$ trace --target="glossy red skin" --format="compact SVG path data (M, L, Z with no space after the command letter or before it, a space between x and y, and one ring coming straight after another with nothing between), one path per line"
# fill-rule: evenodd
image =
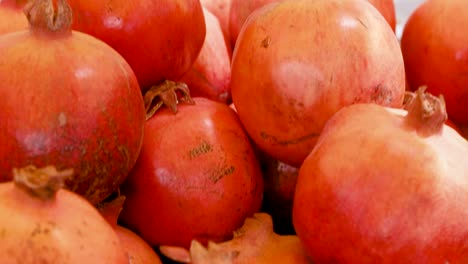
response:
M122 194L127 197L120 218L123 223L140 235L152 246L176 246L188 248L192 239L205 243L209 240L217 242L223 241L232 236L232 232L243 224L244 219L258 211L261 205L263 190L262 175L252 147L234 111L227 105L199 97L195 99L196 105L180 104L176 115L164 107L146 123L144 141L142 151L135 167L122 187Z
M15 186L13 182L8 182L0 184L0 224L1 235L0 258L2 264L35 264L39 263L56 264L72 264L91 263L114 264L128 264L128 257L123 248L115 231L93 206L80 196L66 190L59 190L51 200L44 201Z
M468 142L446 124L441 133L422 138L406 125L401 114L392 113L380 106L359 104L344 108L329 120L315 148L301 166L296 187L293 212L295 230L311 256L317 263L368 264L372 263L431 264L446 263L457 264L468 263L468 165L465 160L468 155Z
M207 32L204 44L196 60L188 72L182 77L181 81L187 84L190 89L190 94L195 97L204 97L224 103L229 103L231 100L230 88L231 70L231 60L232 52L226 44L218 19L208 9L204 8L205 23L207 28Z
M0 35L3 34L27 29L29 25L26 16L23 11L24 4L22 1L12 0L4 0L0 2Z
M142 89L155 85L166 79L175 80L180 78L191 66L195 60L202 46L205 36L205 25L200 0L145 0L136 2L126 0L108 1L68 0L74 12L74 29L90 34L104 41L114 48L128 61L135 73Z
M382 16L367 1L351 0L338 1L334 0L286 0L265 6L251 15L240 35L233 55L231 81L232 98L242 122L252 139L267 155L294 166L299 166L312 149L326 121L343 106L361 102L371 102L383 105L398 107L402 105L405 89L405 75L400 47L395 35ZM312 21L319 21L320 26L308 26Z
M138 83L130 67L120 55L103 42L79 32L52 34L47 34L34 31L24 31L0 37L0 104L3 108L0 112L0 137L2 141L0 148L0 181L10 181L12 168L33 164L37 166L54 165L59 169L73 168L75 173L73 178L66 183L68 188L86 197L93 203L97 203L115 191L125 178L135 163L142 144L145 115L143 100Z
M446 1L442 0L425 1L410 17L403 31L401 45L405 61L406 73L410 89L415 90L422 85L427 85L428 91L435 95L443 94L446 102L449 118L459 126L468 125L468 32L465 28L468 22L468 2L463 0Z

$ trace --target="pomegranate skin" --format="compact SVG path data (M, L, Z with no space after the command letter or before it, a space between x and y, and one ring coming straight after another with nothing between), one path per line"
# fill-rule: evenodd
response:
M468 2L464 0L453 0L449 1L439 0L431 0L423 3L412 13L404 27L401 39L401 43L409 89L413 91L424 85L428 87L428 91L434 94L442 94L446 101L449 119L459 126L468 126L468 32L465 28L468 22Z
M12 168L33 164L37 166L54 165L59 169L72 168L79 177L67 181L67 188L84 196L93 204L98 203L117 189L135 163L142 144L145 113L142 95L132 70L123 58L106 44L88 35L78 32L69 32L58 36L37 32L24 31L0 37L0 102L2 109L0 113L0 137L2 141L0 148L0 181L10 180Z
M316 146L300 168L293 208L293 220L298 236L306 247L310 256L318 263L384 263L417 263L425 264L448 263L468 263L468 169L466 161L468 154L468 143L453 129L444 124L441 134L422 137L404 125L405 111L385 108L379 106L359 104L347 107L338 112L327 124Z
M229 37L229 18L231 10L231 4L232 0L200 0L201 3L203 7L208 9L211 12L218 18L226 43L226 44L230 51L231 54L232 52L232 48Z
M312 149L326 121L339 109L350 104L367 102L399 108L402 104L405 90L405 77L403 57L396 36L380 13L369 2L361 0L284 0L263 6L250 15L243 27L236 44L233 55L231 73L231 88L232 98L240 118L250 136L259 148L270 156L290 165L299 166Z
M13 0L4 0L0 2L0 35L7 33L28 29L28 21L22 9L25 1Z
M385 18L389 25L392 29L394 32L396 29L396 16L395 5L393 0L368 0L383 16Z
M87 33L101 39L120 53L132 67L143 90L158 84L167 79L174 80L181 78L183 74L189 70L201 49L206 33L202 8L199 0L143 0L137 1L122 0L106 1L68 0L74 12L74 18L73 29Z
M146 123L144 141L142 151L134 168L122 187L122 193L126 198L120 218L121 222L136 232L152 246L176 246L188 248L192 240L196 239L203 243L210 241L221 242L232 236L232 232L241 226L245 219L260 210L263 192L263 181L259 163L256 158L254 150L234 111L225 104L200 97L195 97L195 105L180 104L177 115L167 108L161 109Z
M232 100L230 95L231 61L232 52L227 45L222 32L218 18L206 8L203 8L206 27L206 37L202 48L196 60L188 72L186 72L181 81L187 84L190 89L190 95L193 97L203 97L224 103L228 103Z

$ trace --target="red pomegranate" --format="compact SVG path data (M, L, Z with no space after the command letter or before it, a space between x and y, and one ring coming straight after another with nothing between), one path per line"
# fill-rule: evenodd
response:
M127 62L114 50L104 43L88 35L70 30L71 18L71 11L65 0L57 1L58 8L54 11L53 0L35 0L29 5L27 13L29 18L30 30L0 36L0 104L2 108L0 115L0 181L11 180L10 170L15 167L23 167L30 164L41 166L53 164L59 169L73 168L78 176L66 182L68 188L86 197L93 203L97 203L117 189L135 163L141 148L145 118L144 102L136 78Z
M122 188L122 193L126 198L120 220L127 226L143 237L151 246L168 245L188 248L192 240L196 239L203 243L210 241L220 242L229 238L234 230L240 227L245 219L260 209L263 192L263 182L260 168L253 148L236 114L228 105L204 98L194 98L195 105L182 104L174 115L169 108L163 108L147 120L142 151L135 166Z
M298 235L312 258L318 263L340 263L344 264L367 263L429 263L444 263L459 264L468 263L468 142L449 126L444 125L447 115L444 102L420 89L415 99L406 107L408 111L387 108L373 104L357 104L343 108L328 121L315 147L300 168L293 205L293 222Z
M443 94L446 101L449 118L457 125L461 127L468 125L468 32L465 28L468 22L468 1L462 0L430 0L421 4L410 17L404 28L401 40L401 45L405 63L406 73L410 90L415 90L422 85L427 86L429 92L436 94Z
M267 155L294 166L299 166L312 149L326 121L340 108L354 103L369 102L387 106L401 107L404 98L405 86L405 76L403 59L397 38L385 20L369 2L360 0L284 0L264 6L253 13L244 25L235 48L232 61L231 88L232 98L242 123L253 140Z

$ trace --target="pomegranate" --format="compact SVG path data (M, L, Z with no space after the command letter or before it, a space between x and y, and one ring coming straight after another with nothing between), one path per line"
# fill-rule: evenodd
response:
M207 34L203 46L196 60L189 71L185 74L181 81L190 87L190 95L196 97L203 97L229 104L230 100L231 56L231 50L227 47L218 19L207 9L203 7Z
M120 218L121 222L136 232L152 246L166 245L188 248L193 238L205 243L210 240L218 242L229 238L234 230L242 225L244 219L260 209L263 191L263 183L260 167L251 144L235 112L227 105L204 98L196 97L194 105L182 104L175 115L169 108L163 108L147 120L142 150L134 168L122 187L122 194L127 197Z
M144 90L165 80L177 80L188 71L195 60L202 46L206 32L200 0L141 0L137 3L133 1L123 0L106 1L84 0L69 0L75 16L73 28L92 35L104 41L120 53L127 61L134 71L141 87Z
M248 133L259 148L268 155L290 165L299 166L312 149L326 121L337 111L347 105L363 102L371 102L385 106L402 107L405 90L405 76L403 59L397 38L385 20L369 2L360 0L285 0L264 6L253 13L244 25L235 48L232 61L231 90L233 100L240 118ZM317 20L321 26L316 26Z
M462 0L447 1L443 0L430 0L421 4L409 18L403 30L401 41L401 46L404 58L406 73L410 90L416 90L419 86L424 85L428 87L428 91L434 94L443 94L447 104L447 111L450 119L459 126L468 126L468 32L464 28L468 21L468 1Z
M26 0L4 0L0 2L0 35L7 33L23 30L27 29L28 25L28 20L23 12L23 8L25 4Z
M39 263L56 264L71 264L92 263L115 264L128 264L128 257L125 253L114 230L91 204L81 197L63 188L65 178L72 175L72 170L57 171L54 167L50 166L39 168L32 166L27 167L13 170L13 181L0 184L0 236L0 258L2 264L35 264Z
M23 167L31 163L41 167L52 163L60 170L64 168L73 168L78 176L66 182L67 188L84 196L94 204L104 199L119 187L135 163L141 148L145 118L144 104L140 88L131 68L119 54L103 42L83 33L70 30L71 12L66 0L57 1L57 10L54 9L52 0L37 0L30 3L27 12L31 26L29 30L0 36L0 104L3 108L0 112L0 137L2 141L0 148L0 181L11 180L10 170L15 167Z
M251 263L260 264L282 264L286 263L303 264L312 263L306 253L297 236L291 235L282 236L273 232L273 225L271 217L265 213L257 213L251 218L247 218L243 226L234 232L234 239L219 244L213 243L209 243L207 249L195 239L191 244L190 251L181 248L161 246L161 252L172 259L183 263L202 264L247 264Z
M455 131L444 123L447 117L444 101L419 89L415 99L407 105L406 110L386 108L375 104L358 104L343 108L328 121L315 147L300 168L293 207L293 222L298 235L312 258L319 263L446 263L457 264L468 263L468 162L468 142Z

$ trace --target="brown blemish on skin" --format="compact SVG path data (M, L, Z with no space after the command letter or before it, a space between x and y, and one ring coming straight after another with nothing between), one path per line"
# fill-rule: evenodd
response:
M213 151L213 148L211 144L210 144L206 141L202 141L199 146L196 147L190 150L188 154L189 154L189 158L192 159L196 158L200 156L208 153Z
M271 42L271 38L270 37L266 37L266 38L262 40L261 45L263 48L268 48Z
M361 25L363 25L364 28L368 29L367 25L359 18L356 18Z
M370 97L372 103L381 103L385 105L389 105L393 100L393 94L387 86L381 83L380 83L372 89L372 93Z
M217 183L220 180L226 176L233 174L235 170L235 167L231 165L232 166L226 166L225 164L225 166L219 169L215 169L211 175L210 174L209 178L213 183Z
M50 233L50 229L46 226L44 227L39 223L37 223L35 228L33 229L31 233L31 237L34 237L42 234L46 234Z

